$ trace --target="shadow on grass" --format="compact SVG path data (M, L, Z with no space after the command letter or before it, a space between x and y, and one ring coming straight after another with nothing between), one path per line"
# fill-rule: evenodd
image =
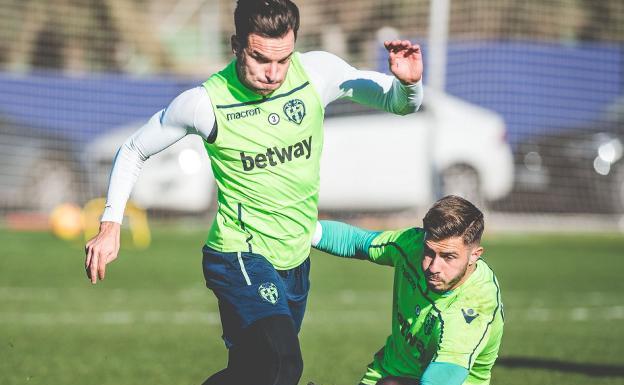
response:
M620 365L597 364L591 363L580 363L563 361L550 359L523 357L500 357L495 364L509 368L526 368L551 370L565 372L584 374L590 376L604 377L613 376L620 376L624 377L624 366Z

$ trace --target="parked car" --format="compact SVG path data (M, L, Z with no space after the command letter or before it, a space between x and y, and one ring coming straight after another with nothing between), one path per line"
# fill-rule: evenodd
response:
M321 163L321 179L320 210L351 211L393 210L426 206L439 194L456 193L480 202L497 200L509 192L513 183L513 157L506 139L504 122L500 116L493 112L445 94L428 93L420 112L405 116L398 116L350 104L339 103L328 109L325 122L324 147ZM158 154L148 161L136 185L133 198L140 206L155 209L170 209L180 211L200 211L208 209L214 199L215 190L208 159L199 137L191 136ZM124 127L97 139L87 147L85 152L99 171L90 172L101 195L106 191L107 176L115 153L120 144L138 128L137 124ZM183 157L199 162L192 174L183 172Z
M525 202L523 210L532 210L553 212L602 213L624 213L624 97L620 97L595 120L577 127L556 130L556 133L535 138L520 145L516 154L517 174L517 186L513 192L514 201Z
M511 149L507 142L504 121L498 114L449 95L428 91L420 112L403 117L377 111L366 113L358 112L351 116L329 116L325 123L325 145L322 159L320 205L321 209L338 210L378 210L410 208L428 205L436 196L454 193L481 204L502 198L510 191L513 184L513 159Z
M82 170L79 162L75 155L73 144L69 139L16 122L0 115L0 211L31 211L44 213L49 212L60 203L68 202L81 203L82 197Z

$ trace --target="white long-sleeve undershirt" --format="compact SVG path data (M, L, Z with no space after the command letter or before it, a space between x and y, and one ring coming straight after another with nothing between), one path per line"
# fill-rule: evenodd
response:
M108 189L106 206L101 220L121 223L127 201L145 161L151 156L165 149L189 134L199 135L205 140L209 137L215 127L216 122L210 98L202 85L183 92L174 99L167 108L154 114L149 121L123 143L114 160ZM401 115L416 111L421 104L423 95L421 81L413 85L404 85L392 76L373 71L358 70L333 54L320 51L314 51L301 54L301 62L314 88L320 96L324 106L340 98L347 98L355 102Z

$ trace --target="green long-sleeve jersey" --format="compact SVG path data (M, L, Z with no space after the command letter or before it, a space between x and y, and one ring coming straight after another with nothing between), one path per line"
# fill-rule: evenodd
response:
M375 357L362 381L365 384L375 384L379 378L392 375L420 379L430 363L439 362L455 364L468 369L468 376L464 384L489 384L492 368L497 357L503 331L504 317L499 284L493 272L484 260L478 260L476 269L464 283L452 291L441 293L432 292L427 287L421 262L423 256L425 233L422 229L412 228L378 233L368 232L344 225L323 221L323 236L316 247L323 251L346 257L366 259L377 264L394 266L392 330L382 350Z

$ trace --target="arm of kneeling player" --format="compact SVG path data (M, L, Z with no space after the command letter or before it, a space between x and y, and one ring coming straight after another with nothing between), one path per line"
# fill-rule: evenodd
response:
M468 370L460 365L443 362L434 362L430 363L420 379L420 385L461 385L466 379L468 375Z
M365 230L345 223L333 221L323 221L317 222L316 230L312 242L312 246L320 250L333 255L347 258L364 259L368 259L369 255L369 248L373 240L380 232Z
M312 240L312 246L327 253L341 257L368 260L379 265L396 266L397 261L405 256L405 252L411 245L419 242L419 234L413 228L381 232L362 229L345 223L324 220L317 223L317 228ZM409 245L405 245L406 241Z

